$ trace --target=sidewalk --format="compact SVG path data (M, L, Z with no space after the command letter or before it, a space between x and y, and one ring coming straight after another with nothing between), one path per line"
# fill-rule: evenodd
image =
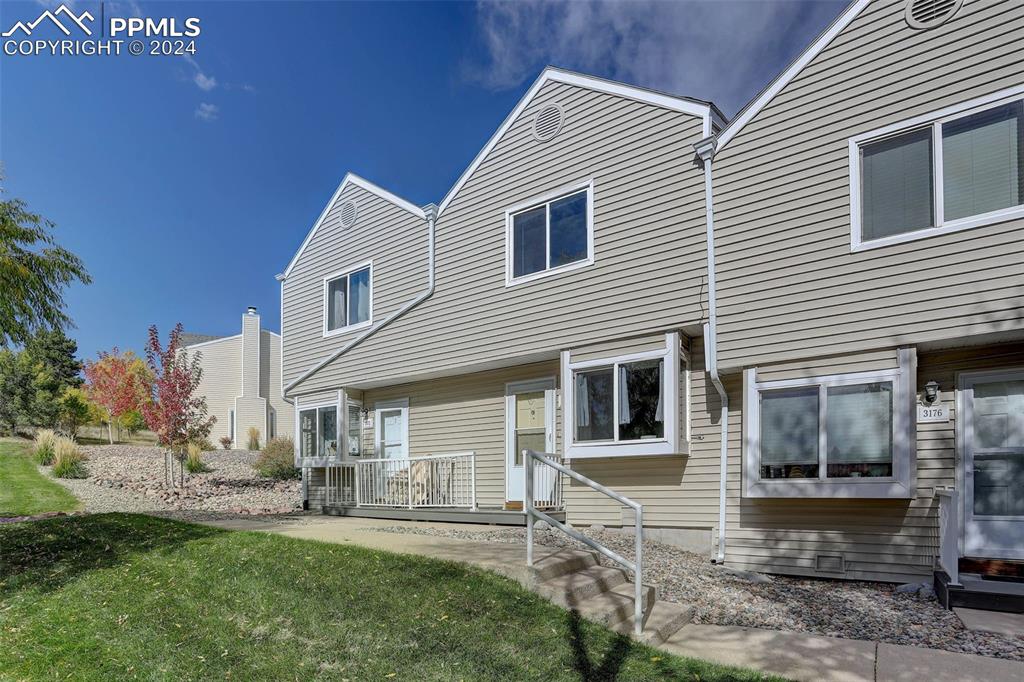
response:
M795 680L812 682L1017 682L1024 679L1024 663L931 649L751 628L689 624L658 648L674 654L772 673ZM271 532L291 537L343 544L350 543L376 549L463 562L493 571L527 585L531 575L525 565L525 548L515 544L482 543L444 537L372 531L374 527L421 524L399 521L355 518L305 517L293 523L252 519L217 521L209 524L228 529ZM484 530L492 527L463 524L428 524L472 530ZM539 560L557 549L535 546L535 558Z

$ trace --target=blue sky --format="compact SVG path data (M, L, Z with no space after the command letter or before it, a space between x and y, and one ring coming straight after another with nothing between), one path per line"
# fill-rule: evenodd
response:
M6 196L23 198L32 209L57 223L57 239L84 259L95 283L71 288L65 299L78 328L70 330L85 358L113 346L140 349L150 323L165 331L180 320L190 332L236 334L246 305L258 306L266 328L279 329L279 287L273 276L283 270L346 171L353 171L418 204L439 201L546 64L715 101L730 117L803 49L846 5L845 0L566 3L106 2L106 16L200 17L202 29L195 56L0 56L0 151ZM0 25L5 31L18 20L34 20L47 2L4 2L0 3ZM99 17L99 1L67 3Z

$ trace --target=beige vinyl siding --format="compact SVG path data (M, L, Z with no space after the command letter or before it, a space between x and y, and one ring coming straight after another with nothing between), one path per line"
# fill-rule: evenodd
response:
M230 412L235 408L234 399L242 393L242 338L238 336L204 344L197 347L186 348L192 357L200 355L203 374L196 393L206 398L208 414L216 417L216 422L211 430L210 439L215 446L219 446L218 442L221 437L230 436Z
M1010 221L851 254L848 138L1023 83L1024 61L1019 58L1024 32L1024 3L981 0L965 3L954 19L934 30L912 31L903 20L905 0L876 0L722 149L714 164L720 363L726 369L817 355L835 355L906 344L946 341L964 336L1024 331L1024 251L1021 247L1024 221Z
M413 457L471 451L476 453L476 487L478 507L501 508L505 502L506 423L505 396L507 383L554 377L557 383L558 362L546 362L369 390L362 394L363 406L370 411L371 423L375 420L376 402L407 398L409 402L409 454ZM323 469L312 469L309 497L313 500L322 500L324 481ZM362 440L365 458L376 457L374 427L362 427ZM561 425L556 416L556 446L560 448L558 435Z
M556 82L546 83L453 199L436 224L436 290L433 297L307 381L306 391L342 385L365 386L386 379L423 378L555 357L561 348L697 324L701 318L702 283L705 277L703 181L701 172L694 166L692 144L702 136L702 119L637 101ZM592 179L594 183L594 265L506 288L506 209L549 192ZM562 133L545 144L532 137L532 116L550 102L558 102L566 112ZM290 374L315 358L306 348L311 340L292 338L289 323L284 334ZM287 309L301 296L286 292L286 320L296 316ZM326 242L310 249L311 253L338 248Z
M925 576L931 570L935 536L934 503L931 488L919 490L914 500L741 498L741 474L756 475L756 472L742 472L741 456L742 420L730 420L730 445L729 482L727 487L726 562L735 567L794 574L902 581ZM838 357L818 358L758 367L758 381L777 380L891 369L897 366L897 352L895 348ZM815 571L815 557L819 554L844 556L847 571L842 574ZM731 404L736 411L743 403L742 377L731 375L726 382ZM931 452L918 453L919 470L928 470Z
M644 526L650 528L683 528L710 529L716 525L718 516L720 443L718 420L720 410L714 389L706 381L702 341L698 338L690 341L692 369L690 379L691 425L694 438L689 456L680 455L660 457L620 457L572 461L572 469L644 505ZM573 480L564 490L568 520L575 525L594 525L619 526L632 521L628 515L624 518L622 505ZM680 382L681 407L685 406L685 381ZM708 401L706 390L712 391L713 397Z
M284 376L286 385L366 329L324 337L324 278L369 261L373 264L371 286L373 322L379 322L425 290L427 282L427 226L424 220L351 182L345 188L300 256L289 276L282 284L282 331L284 347ZM340 227L339 207L349 199L357 203L358 211L356 223L347 230ZM320 382L317 386L301 385L292 393L300 393L333 387L338 384Z
M597 360L650 351L661 350L665 348L666 338L664 333L655 333L631 338L617 339L573 349L570 352L570 362L579 362Z
M266 331L261 331L261 348L265 357L260 366L265 368L265 372L261 372L261 383L260 394L267 399L268 408L274 411L276 418L276 436L293 438L294 424L294 410L291 404L284 400L281 393L281 340L279 336ZM269 415L268 418L268 431L267 435L269 438Z
M376 402L400 398L409 398L409 450L412 457L467 451L476 451L477 495L478 505L482 507L502 507L505 502L506 425L505 398L507 383L553 377L557 386L558 362L546 362L365 391L363 405L374 411ZM373 448L374 438L372 429L364 429L364 440ZM556 445L559 424L556 419Z

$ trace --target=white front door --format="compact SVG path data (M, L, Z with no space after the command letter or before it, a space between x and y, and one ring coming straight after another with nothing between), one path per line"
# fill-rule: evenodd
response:
M1024 370L1004 372L990 372L964 375L961 379L963 417L964 477L964 555L972 557L1016 559L1024 558Z
M506 501L520 503L524 500L525 486L523 450L530 449L540 452L553 453L555 448L555 398L555 380L553 378L506 384Z
M376 442L375 453L378 458L396 459L407 458L409 454L408 419L409 410L407 398L400 400L378 401L376 405L376 413L375 434Z

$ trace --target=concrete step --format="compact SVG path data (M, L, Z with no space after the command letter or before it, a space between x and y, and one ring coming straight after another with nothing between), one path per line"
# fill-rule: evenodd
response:
M566 549L539 559L534 564L531 570L537 582L542 582L581 570L598 565L598 561L595 553L588 551Z
M591 596L580 602L573 608L583 617L606 626L612 626L634 615L635 591L634 584L630 582L621 584L608 591ZM652 586L645 585L642 589L642 597L645 609L656 602L656 589Z
M627 579L626 573L619 569L595 565L544 581L537 585L537 590L539 594L560 605L571 608L591 597L608 591L624 583Z
M652 609L646 613L643 631L638 640L644 643L652 645L661 644L683 627L691 622L695 610L693 606L682 604L661 601L655 603ZM634 626L634 619L631 614L628 618L610 626L612 630L621 634L633 636Z

